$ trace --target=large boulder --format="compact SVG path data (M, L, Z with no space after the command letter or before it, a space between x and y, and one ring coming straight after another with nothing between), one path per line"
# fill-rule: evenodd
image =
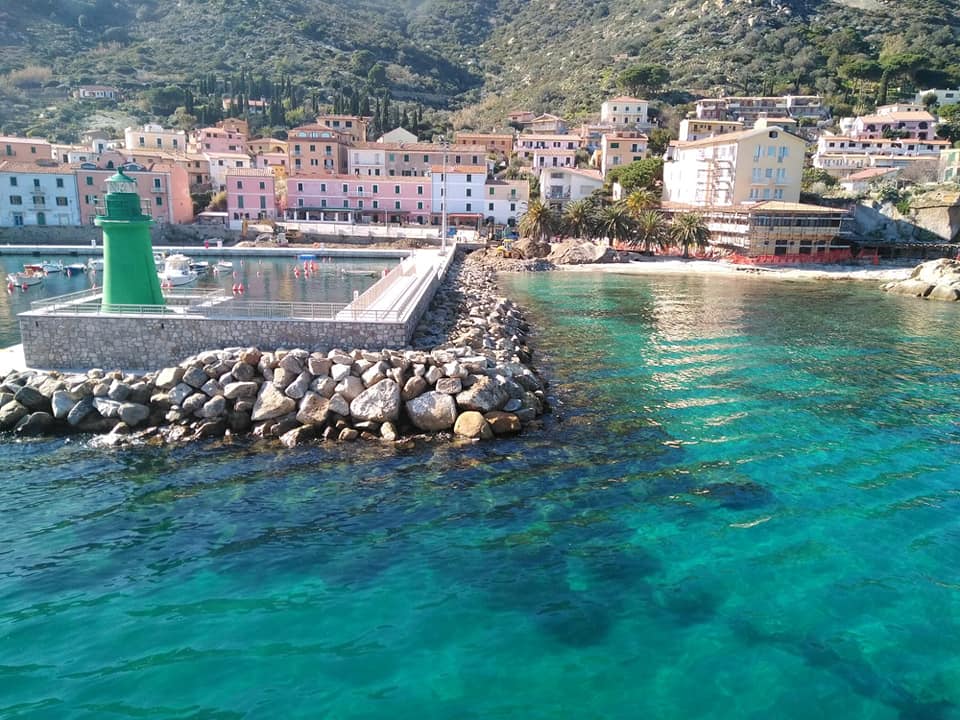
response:
M50 399L44 395L37 389L26 384L15 393L15 400L32 412L49 412L51 409Z
M28 408L22 404L16 401L11 401L0 407L0 431L14 428L21 419L27 416L30 412Z
M170 367L160 370L156 377L155 382L156 387L163 390L169 390L179 384L184 374L184 369L180 367Z
M126 402L121 405L118 411L118 416L122 422L131 427L135 427L147 420L150 415L150 408L142 404Z
M462 410L472 410L483 413L501 409L510 397L504 388L486 376L478 376L471 386L456 395L456 403Z
M550 243L545 241L531 238L524 238L512 244L512 250L517 253L524 259L534 259L545 258L549 256L552 250Z
M248 381L237 381L226 385L223 389L223 394L226 399L231 400L242 398L251 398L256 396L259 387L256 382ZM246 367L250 367L248 364Z
M302 399L296 419L304 425L321 426L326 422L329 412L330 400L318 393L310 392Z
M356 421L374 421L379 422L394 421L399 417L400 403L400 389L396 382L390 379L383 379L378 382L355 397L350 404L350 414Z
M558 265L568 265L602 263L611 263L617 261L618 255L611 247L583 240L570 240L554 245L547 259L551 262Z
M296 409L296 401L286 395L272 383L263 383L251 415L252 422L257 422L281 417L290 413Z
M469 438L492 439L494 435L493 431L487 421L481 413L474 411L466 411L458 416L454 426L454 433L460 436Z
M53 416L58 419L65 419L78 400L68 391L61 390L53 393L51 398L52 412Z
M435 432L447 430L453 426L457 416L456 403L451 395L430 390L406 402L405 406L407 414L414 425L421 430L429 432Z
M69 412L67 416L67 421L69 425L76 427L80 425L94 410L94 397L88 396L77 402Z
M16 433L26 436L34 436L45 435L51 432L54 428L56 422L52 415L46 412L35 412L21 419L15 429Z

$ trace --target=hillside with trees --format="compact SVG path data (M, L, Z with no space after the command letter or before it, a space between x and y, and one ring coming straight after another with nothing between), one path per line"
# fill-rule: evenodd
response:
M72 137L89 108L68 100L70 90L81 84L115 84L125 92L124 112L136 121L159 120L210 122L223 112L222 98L236 111L259 99L270 104L262 123L266 129L290 127L322 107L377 113L383 125L402 124L423 135L444 127L448 119L457 127L485 128L502 123L505 112L516 108L557 112L573 119L589 116L606 96L619 91L648 95L670 125L696 96L724 92L731 94L821 93L842 112L910 93L915 87L960 83L960 0L845 0L556 0L550 3L529 0L358 0L348 3L313 0L38 0L0 8L0 127L4 131Z

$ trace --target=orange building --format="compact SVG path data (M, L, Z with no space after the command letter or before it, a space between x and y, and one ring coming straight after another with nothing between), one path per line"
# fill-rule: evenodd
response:
M345 174L347 170L347 148L351 141L349 134L342 133L324 124L307 124L288 131L287 145L288 159L288 171L291 175L314 176L330 174Z

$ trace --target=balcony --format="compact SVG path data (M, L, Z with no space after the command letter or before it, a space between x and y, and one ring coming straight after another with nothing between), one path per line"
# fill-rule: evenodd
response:
M546 193L546 198L549 200L568 200L571 198L571 194L569 191L565 192L563 191L551 190Z

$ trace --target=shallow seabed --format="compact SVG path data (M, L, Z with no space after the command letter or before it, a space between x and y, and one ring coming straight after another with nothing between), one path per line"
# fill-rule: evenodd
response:
M520 439L456 448L439 442L404 451L355 444L284 451L249 445L103 451L63 440L1 445L4 473L0 493L0 717L59 718L770 718L960 718L960 472L960 367L956 307L882 295L874 288L845 283L790 284L707 277L635 277L578 273L520 275L506 279L510 294L527 306L541 333L537 342L564 405L542 430Z

